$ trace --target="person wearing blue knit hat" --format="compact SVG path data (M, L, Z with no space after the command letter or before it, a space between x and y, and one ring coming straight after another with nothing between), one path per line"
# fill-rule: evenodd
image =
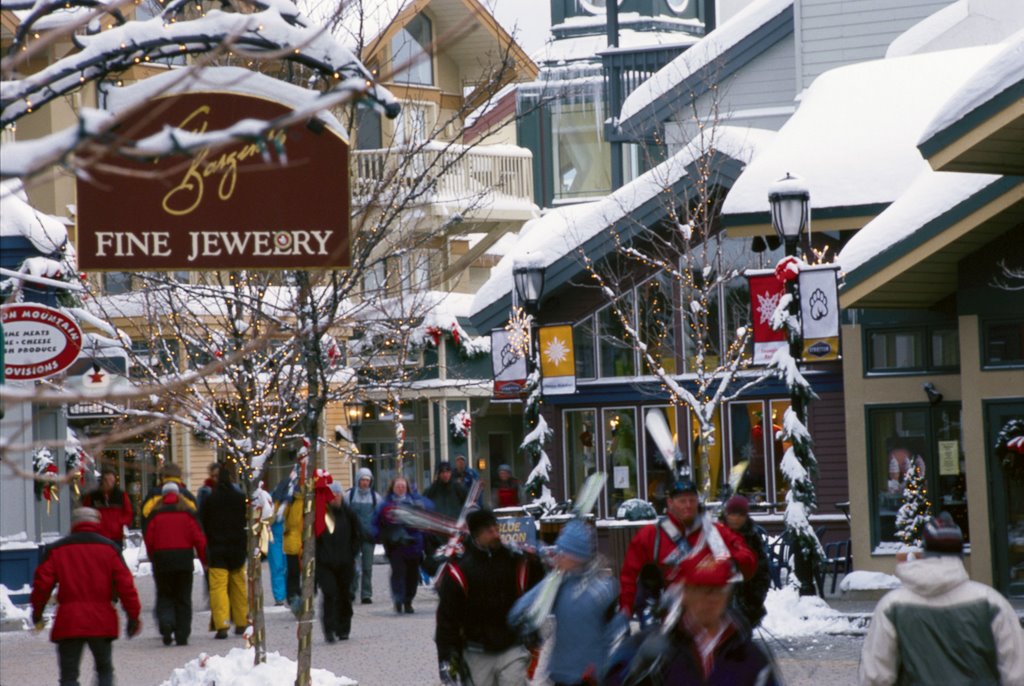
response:
M547 676L557 686L582 685L600 682L605 661L618 634L626 629L626 619L616 609L618 598L618 584L612 575L598 563L595 532L583 520L575 519L565 525L555 543L552 574L560 574L564 577L551 604L551 611L555 624ZM538 631L536 606L548 600L543 597L547 584L541 583L516 602L509 614L509 625L518 626L523 633Z

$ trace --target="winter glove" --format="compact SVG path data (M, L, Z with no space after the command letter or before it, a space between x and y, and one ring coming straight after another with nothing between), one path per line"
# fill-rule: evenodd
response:
M141 632L141 623L139 619L135 618L130 618L127 620L126 631L126 636L129 638L136 636Z
M461 656L456 653L448 659L443 659L439 660L439 674L442 686L462 686L467 683L463 676L460 660Z
M34 611L32 615L32 620L33 628L35 632L42 632L45 628L45 620L41 611L37 612Z

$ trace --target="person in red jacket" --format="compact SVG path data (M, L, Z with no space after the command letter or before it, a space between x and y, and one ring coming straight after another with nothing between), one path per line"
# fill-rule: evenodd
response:
M119 631L117 615L113 603L119 599L127 615L127 636L132 637L141 632L140 603L131 573L124 562L116 545L102 534L100 513L92 508L77 508L72 514L72 533L48 546L34 576L31 597L34 624L41 629L43 621L43 610L57 584L58 608L49 639L57 644L60 684L78 684L81 658L87 644L93 656L100 686L113 686L112 643Z
M164 645L170 645L173 639L178 645L187 645L191 630L192 615L193 551L206 568L206 540L195 513L180 497L176 482L164 483L162 502L152 512L144 537L148 554L153 566L153 575L156 587L156 617Z
M101 519L102 534L116 543L123 551L124 527L130 527L133 519L133 510L128 495L116 485L117 477L115 469L109 466L104 466L101 471L100 485L93 491L85 495L82 500L82 506L94 508L99 511Z
M756 571L757 559L741 537L722 523L714 523L700 512L700 503L697 488L691 481L684 479L672 484L668 494L667 505L668 515L641 529L633 538L628 546L620 577L620 609L629 616L642 612L645 604L656 600L662 588L681 577L708 556L719 558L730 557L745 579L750 579Z

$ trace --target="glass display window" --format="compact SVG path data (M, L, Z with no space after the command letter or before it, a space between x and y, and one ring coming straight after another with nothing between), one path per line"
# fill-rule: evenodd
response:
M605 466L608 477L606 488L609 500L609 513L613 515L624 501L639 497L639 481L636 410L632 408L608 408L602 410L602 420Z

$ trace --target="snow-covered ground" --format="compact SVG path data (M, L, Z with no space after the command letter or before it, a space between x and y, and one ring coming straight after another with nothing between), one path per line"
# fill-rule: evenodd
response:
M28 629L31 617L31 611L27 608L20 607L16 605L11 601L10 596L16 594L24 594L30 592L30 586L26 586L20 589L9 589L4 585L0 583L0 622L2 622L22 620L24 628Z
M289 684L294 681L297 667L295 662L275 652L268 653L266 663L253 667L253 649L233 648L224 656L203 653L180 668L176 669L170 678L162 686L275 686L279 684ZM339 677L324 669L311 669L311 681L314 686L354 686L358 683L346 677Z
M796 587L787 586L781 589L770 589L765 602L767 614L758 630L761 634L776 638L802 637L823 634L835 634L858 633L863 631L863 623L850 617L828 605L825 600L817 596L800 596Z
M125 562L129 569L135 577L152 576L152 564L149 560L144 542L140 542L136 545L130 540L126 540L124 550L121 552ZM194 574L203 574L202 564L198 559L194 559Z

